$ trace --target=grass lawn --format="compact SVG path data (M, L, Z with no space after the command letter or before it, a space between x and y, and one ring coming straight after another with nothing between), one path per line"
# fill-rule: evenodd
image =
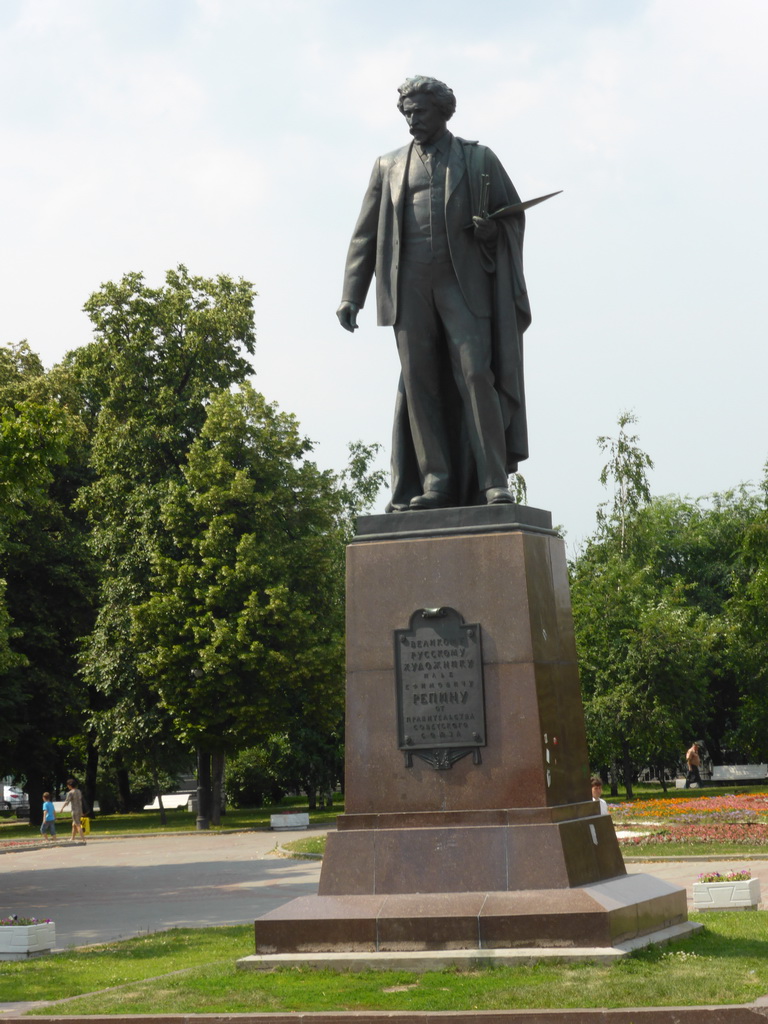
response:
M768 930L765 911L691 915L705 922L705 930L696 937L662 948L651 947L613 965L555 963L414 974L402 971L346 974L308 969L283 969L265 974L236 969L235 959L253 950L252 928L248 926L197 930L181 929L94 948L0 966L0 1001L57 999L91 993L35 1012L60 1015L127 1013L196 1013L370 1010L432 1010L660 1006L750 1002L768 991Z
M317 835L287 842L283 842L279 845L294 857L310 859L315 859L318 857L322 857L325 851L326 839L326 835Z
M755 857L764 858L768 857L768 849L764 846L749 846L724 843L687 843L672 842L664 844L639 844L630 846L622 845L621 850L624 859L639 858L646 860L662 860L669 857L682 858L702 857L743 859L748 860Z

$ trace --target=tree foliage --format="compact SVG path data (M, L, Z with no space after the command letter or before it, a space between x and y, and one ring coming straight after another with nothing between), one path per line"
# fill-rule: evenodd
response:
M650 489L646 472L654 467L653 460L638 445L639 436L627 434L626 428L638 421L633 413L625 411L619 415L617 423L619 429L616 437L598 436L597 443L601 451L608 451L609 461L603 468L599 478L602 485L607 487L610 482L613 488L613 502L609 511L605 512L605 505L599 506L597 514L598 522L606 536L618 537L621 555L625 551L628 520L644 504L650 499Z
M230 752L279 735L281 755L296 779L320 778L320 762L337 761L342 742L343 552L354 518L372 503L382 479L369 468L378 446L352 444L348 470L340 476L319 470L293 416L281 412L248 384L254 347L253 289L249 282L195 277L180 265L155 289L138 273L104 284L84 305L94 327L94 339L47 372L26 343L0 349L0 711L5 719L0 768L25 777L35 805L44 780L50 789L76 767L94 780L98 756L117 776L124 807L129 807L128 767L137 778L161 780L188 763L193 744Z
M62 403L37 357L25 342L0 349L0 694L0 708L4 724L0 758L0 775L11 773L40 785L51 782L61 767L61 747L70 737L81 733L86 702L76 681L78 639L89 629L92 613L93 569L86 543L83 518L74 502L85 471L86 433L83 422Z
M182 266L167 273L163 288L147 287L141 274L126 274L119 283L106 283L84 304L95 330L95 341L71 354L66 362L91 424L91 481L79 492L80 507L87 511L91 529L90 544L100 567L98 611L93 629L83 642L82 677L101 697L95 719L103 748L142 760L147 771L161 765L168 768L178 761L180 751L174 723L139 673L132 619L133 609L148 599L153 559L170 544L159 511L171 483L179 479L189 448L205 424L208 404L216 393L244 380L252 369L243 352L253 353L253 286L222 275L213 280L193 276Z
M625 428L636 420L625 413L620 417L618 439L598 438L598 444L612 456L600 477L604 484L613 486L614 500L607 512L602 506L596 532L571 565L573 604L591 757L595 765L621 764L630 782L634 766L650 764L674 770L691 739L701 739L717 764L735 756L766 756L768 745L759 742L768 718L762 711L766 704L765 646L761 648L766 568L768 560L765 495L745 486L697 500L672 496L652 499L645 471L654 465Z
M339 585L343 540L341 529L343 505L333 474L320 472L305 456L311 446L299 433L294 417L280 412L246 384L237 393L221 392L211 400L203 430L191 446L180 480L170 482L160 506L160 521L171 544L152 553L148 600L134 608L133 640L140 652L140 672L156 687L163 706L172 714L178 734L194 745L213 750L233 748L286 727L294 718L310 716L320 723L337 702L343 663L343 596Z

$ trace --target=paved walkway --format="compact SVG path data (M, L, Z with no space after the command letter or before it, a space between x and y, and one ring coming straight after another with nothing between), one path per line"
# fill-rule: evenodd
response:
M295 897L316 892L320 862L287 859L274 854L277 841L288 841L305 833L248 832L223 834L203 833L91 840L85 845L62 839L41 849L4 853L0 858L0 916L18 915L55 919L58 948L111 941L174 927L197 927L251 922L257 917Z
M12 914L55 919L59 948L109 941L178 926L200 927L220 924L247 923L291 899L316 892L321 862L287 859L276 854L277 843L306 834L265 832L170 834L127 838L93 839L84 845L63 838L40 849L4 853L0 858L0 917ZM687 888L690 902L692 882L705 870L727 870L748 865L758 878L768 903L768 859L724 858L717 860L627 862L627 871L649 873Z

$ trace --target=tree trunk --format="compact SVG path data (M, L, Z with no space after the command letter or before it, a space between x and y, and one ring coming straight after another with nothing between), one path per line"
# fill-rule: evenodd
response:
M87 744L87 758L84 783L84 790L85 804L89 808L91 817L95 815L94 807L96 796L96 784L99 755L99 751L93 740L92 736L89 733Z
M210 826L210 796L211 774L211 755L198 747L197 754L197 809L196 830L208 830Z
M25 789L29 799L30 816L29 821L30 826L39 829L43 819L42 812L42 796L45 786L42 773L36 771L27 773L27 779Z
M222 751L211 754L211 796L210 819L212 825L217 826L221 824L221 817L223 810L223 793L225 762L225 755Z
M317 809L317 791L315 785L309 780L305 780L303 786L306 795L308 800L308 806L310 811L313 811Z
M129 772L123 767L118 767L116 771L118 790L119 809L120 813L129 813L131 810L131 794Z
M610 775L610 795L614 797L618 797L618 762L614 759L611 766Z
M622 757L624 781L627 798L631 800L633 797L632 762L630 756L630 750L628 741L623 738L621 742L622 752Z
M160 819L160 824L163 826L167 825L167 816L162 799L161 787L159 781L157 766L156 763L153 767L153 786L158 802Z

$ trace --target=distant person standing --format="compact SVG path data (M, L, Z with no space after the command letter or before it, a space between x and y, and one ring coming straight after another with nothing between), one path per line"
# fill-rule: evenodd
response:
M49 840L56 838L55 817L55 809L51 799L51 795L48 791L43 794L43 802L42 806L43 816L43 821L40 828L40 835L46 835Z
M67 784L68 792L62 807L62 812L69 805L71 809L72 819L72 835L70 841L74 841L77 833L85 844L85 837L82 824L83 806L83 797L74 779L68 779Z
M599 804L600 812L602 814L608 815L609 811L607 803L602 797L603 785L602 779L598 776L592 776L591 783L592 799Z
M700 787L701 783L700 773L701 759L698 744L693 741L686 753L686 759L688 771L686 777L685 788L689 788L693 785Z

